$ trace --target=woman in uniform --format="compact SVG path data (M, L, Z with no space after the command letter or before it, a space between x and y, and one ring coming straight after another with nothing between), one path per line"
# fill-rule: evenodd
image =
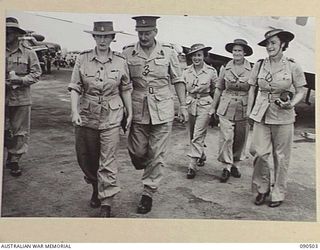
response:
M96 43L96 48L81 52L76 62L69 87L71 94L72 121L75 126L75 138L77 157L80 166L85 175L85 181L93 185L93 191L90 203L90 207L101 207L100 214L101 217L110 217L111 204L113 198L120 190L117 180L118 164L115 154L119 143L120 127L125 108L127 119L124 129L128 129L132 119L131 91L132 87L129 80L128 68L124 56L119 53L111 51L110 44L114 39L117 32L113 30L113 22L100 21L102 22L95 22L93 31L84 31L92 35Z
M294 35L290 32L279 29L274 29L269 31L265 35L265 39L257 44L266 48L268 57L262 61L258 61L254 67L249 82L250 86L248 105L248 114L254 121L252 140L250 151L254 158L254 169L252 181L252 185L253 191L256 197L255 202L256 205L261 205L265 203L266 198L270 193L270 198L269 207L276 207L280 206L285 197L287 178L293 135L293 124L295 120L294 106L302 100L304 94L303 87L306 83L303 71L299 65L295 61L284 56L283 52L287 49L289 42L294 39ZM259 89L253 110L254 91L257 86Z
M208 52L212 47L206 47L202 44L193 44L187 56L192 59L192 64L183 71L184 82L185 81L188 94L186 102L188 107L189 117L189 121L190 143L191 149L188 155L190 158L190 162L188 167L187 178L191 179L195 178L197 166L203 166L206 159L204 151L204 142L210 117L208 114L212 103L212 96L214 89L214 87L217 81L217 73L215 69L204 62L204 58L208 56Z
M247 119L247 111L248 91L250 87L248 82L251 71L251 65L245 58L245 56L249 56L253 53L252 49L244 39L235 39L233 43L226 44L225 49L233 55L233 60L229 61L226 66L221 68L219 78L214 97L211 113L219 115L220 125L219 154L218 159L223 165L223 171L220 180L221 182L225 182L229 179L230 175L236 178L240 178L241 174L238 168L238 162L242 160L245 156L246 143L249 127Z

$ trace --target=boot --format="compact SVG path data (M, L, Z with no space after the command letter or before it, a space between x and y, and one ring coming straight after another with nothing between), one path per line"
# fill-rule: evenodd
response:
M22 172L17 162L11 162L10 165L10 174L11 176L16 177L21 176Z
M93 208L97 208L100 207L101 203L99 199L98 198L98 188L97 183L93 183L92 186L93 187L93 191L90 202L90 206Z

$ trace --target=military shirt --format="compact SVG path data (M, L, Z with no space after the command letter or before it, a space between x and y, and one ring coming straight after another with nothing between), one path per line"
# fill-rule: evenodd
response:
M80 99L80 109L79 113L82 120L82 126L89 127L95 129L105 129L117 126L119 126L123 115L123 102L118 92L130 91L132 88L129 77L129 71L124 56L120 53L109 50L107 58L105 61L100 61L96 53L96 49L81 52L76 61L73 71L70 83L68 87L69 91L74 90L81 94Z
M141 124L161 124L174 120L174 109L173 94L170 88L170 84L174 84L179 82L183 82L181 70L176 52L171 46L157 42L154 49L149 57L143 51L138 41L138 43L130 45L124 48L123 53L126 57L133 86L132 98L133 114L133 122Z
M233 121L243 120L247 118L246 115L248 99L248 91L250 87L248 83L252 68L249 62L245 58L243 65L239 66L240 71L236 71L235 65L233 60L229 61L226 66L221 68L219 78L218 85L217 83L216 88L220 89L222 92L219 105L216 113L220 116Z
M295 115L294 108L290 109L283 109L276 105L274 101L279 97L281 92L286 91L294 91L294 88L301 87L307 84L302 67L292 59L283 56L280 61L281 63L280 67L274 72L272 72L269 58L264 59L264 60L258 75L258 70L260 62L256 63L253 69L249 81L249 85L258 86L259 90L255 104L249 117L258 122L264 121L267 124L292 124L295 120Z
M30 48L20 43L18 48L13 51L6 49L6 79L10 71L15 71L16 75L22 78L22 85L8 86L6 83L6 105L11 106L18 106L31 105L32 101L31 98L31 93L30 86L38 81L42 73L38 58L35 52Z
M216 69L206 64L204 64L203 68L197 73L195 70L193 65L188 66L183 72L183 78L186 84L186 87L188 94L186 101L188 108L189 113L195 116L204 109L206 106L209 110L212 102L212 97L208 94L213 94L215 86L217 83L218 78Z

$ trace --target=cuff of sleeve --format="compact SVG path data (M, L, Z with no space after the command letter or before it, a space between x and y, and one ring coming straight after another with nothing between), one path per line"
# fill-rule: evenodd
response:
M78 89L71 86L69 86L68 89L69 93L70 92L73 90L77 92L77 93L81 95L81 91L78 90Z
M120 84L120 91L122 92L130 90L132 90L132 85L130 84L126 85L122 85L122 87Z
M171 79L172 83L173 84L180 83L184 83L185 85L184 79L181 77L176 77L178 78Z

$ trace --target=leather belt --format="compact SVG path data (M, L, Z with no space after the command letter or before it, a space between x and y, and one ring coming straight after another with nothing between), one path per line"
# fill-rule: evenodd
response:
M229 94L235 96L244 96L248 95L248 91L236 90L225 90L224 92L225 94Z
M198 99L202 97L205 97L210 96L210 93L189 93L189 96L194 97L192 98Z

